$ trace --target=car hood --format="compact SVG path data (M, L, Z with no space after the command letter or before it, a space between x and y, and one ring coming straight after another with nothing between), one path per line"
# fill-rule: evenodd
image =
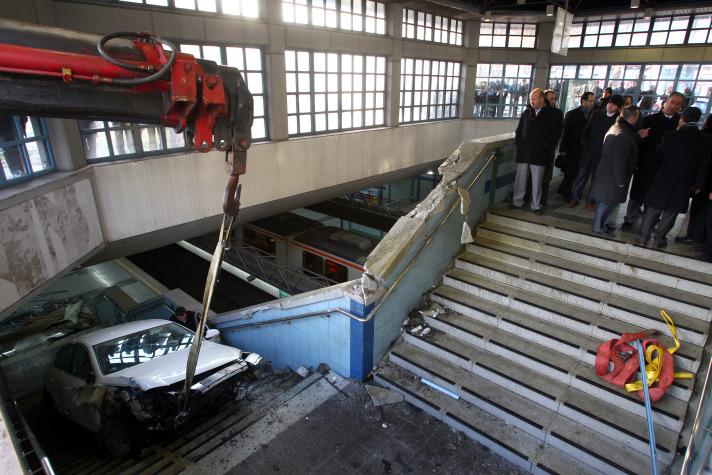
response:
M102 377L101 383L112 386L136 386L145 391L151 389L170 385L184 380L187 362L190 348L186 348L122 370ZM241 354L240 350L224 345L203 341L195 374L197 375L228 363L241 359Z

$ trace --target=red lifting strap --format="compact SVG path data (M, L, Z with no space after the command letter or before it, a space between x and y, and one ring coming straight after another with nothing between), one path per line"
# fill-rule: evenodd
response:
M622 334L620 339L612 339L601 344L598 348L595 363L596 374L613 385L623 388L633 380L639 370L639 361L636 348L626 343L639 339L643 340L643 348L646 352L648 345L656 345L662 352L662 361L660 374L658 379L649 389L651 401L656 401L662 398L674 380L674 363L672 354L668 351L654 339L643 339L654 332L627 333ZM642 389L638 393L641 400L645 400ZM609 361L613 361L613 369L609 372ZM621 357L620 353L630 355L626 358Z

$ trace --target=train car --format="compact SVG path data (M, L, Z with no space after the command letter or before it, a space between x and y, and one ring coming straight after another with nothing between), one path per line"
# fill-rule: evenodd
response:
M363 265L367 257L377 244L376 240L331 226L326 226L319 222L293 213L284 213L271 217L255 221L242 226L242 240L244 244L257 248L276 257L279 262L285 265L302 268L323 276L335 282L344 282L359 278L363 272Z

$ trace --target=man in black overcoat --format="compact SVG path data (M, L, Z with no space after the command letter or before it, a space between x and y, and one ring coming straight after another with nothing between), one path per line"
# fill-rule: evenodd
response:
M696 107L689 107L683 111L677 130L664 136L657 150L660 160L658 170L644 199L645 209L639 237L640 244L646 244L656 224L654 235L654 247L663 249L667 244L666 235L673 226L678 213L687 213L691 191L694 195L701 192L705 185L708 163L707 159L712 149L712 139L700 131L697 124L701 116L701 110Z
M582 153L578 172L573 186L571 198L568 203L568 208L577 206L589 177L595 178L595 173L601 153L604 137L610 128L615 122L624 103L623 97L617 94L610 97L604 108L593 111L581 135L582 147ZM586 206L588 210L592 211L596 208L590 198Z
M626 215L624 219L625 224L632 224L643 212L641 207L660 166L660 158L657 152L657 148L665 134L675 130L678 126L680 116L679 112L684 101L683 95L678 92L672 92L659 112L644 117L642 127L638 133L642 140L640 144L638 164L632 183Z
M593 92L584 92L580 98L580 106L567 112L564 118L563 129L559 146L558 153L559 157L557 166L562 170L564 177L561 186L561 191L566 201L570 201L572 197L571 193L574 181L578 173L580 160L582 151L581 136L582 132L595 105L595 97Z
M639 117L639 109L635 106L631 106L622 110L620 115L605 136L602 148L601 157L597 165L596 178L592 186L590 195L596 202L596 209L593 225L593 233L605 237L613 237L615 227L607 224L608 219L619 204L626 201L628 190L638 156L638 145L635 136L634 127Z
M544 91L540 88L535 88L530 94L530 103L521 116L515 134L515 144L517 148L516 162L517 166L514 188L513 206L520 209L524 204L528 181L530 174L532 179L530 208L538 215L542 214L540 201L545 169L548 161L551 160L560 132L560 126L559 113L553 108L545 104Z

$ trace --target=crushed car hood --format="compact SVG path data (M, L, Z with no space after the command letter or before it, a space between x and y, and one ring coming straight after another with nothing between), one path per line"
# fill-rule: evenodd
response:
M102 383L112 386L137 386L144 391L151 389L170 385L185 379L186 366L190 348L186 348L122 370L102 377ZM201 348L195 374L197 375L228 363L242 359L240 350L227 346L204 341Z

